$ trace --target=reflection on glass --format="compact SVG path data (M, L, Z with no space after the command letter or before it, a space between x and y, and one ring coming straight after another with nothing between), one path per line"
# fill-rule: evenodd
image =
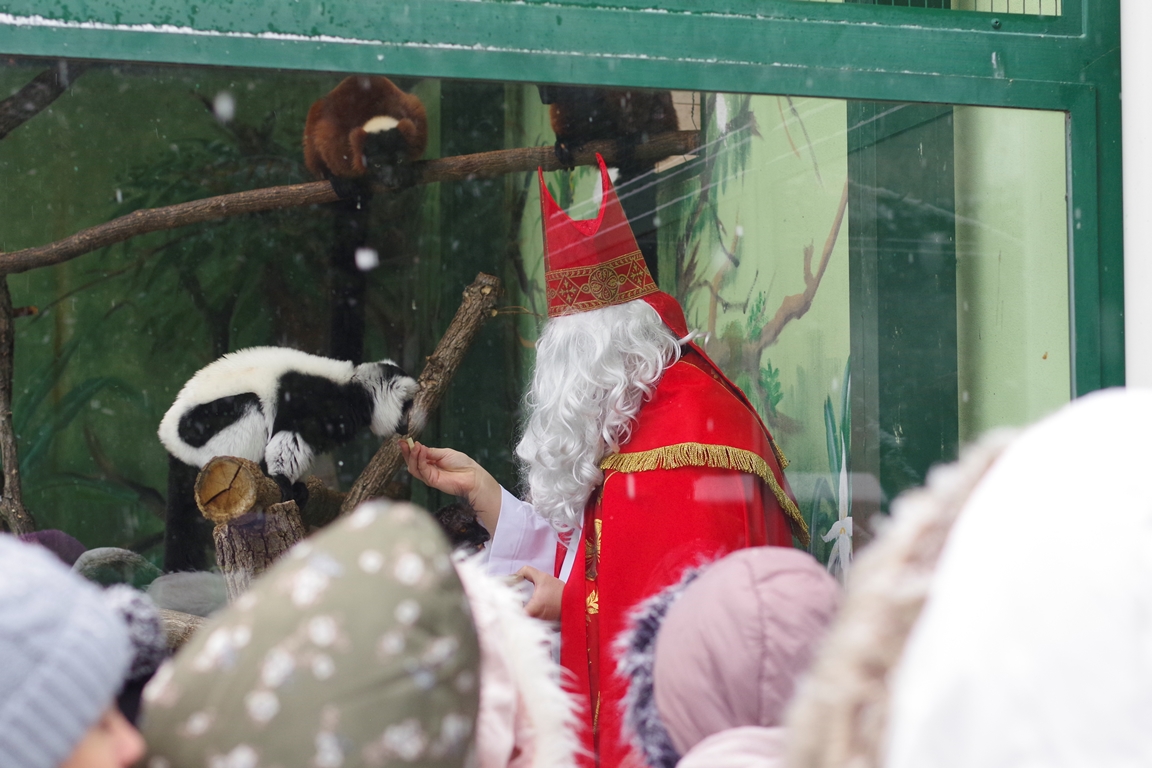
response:
M1070 389L1069 298L1063 113L678 91L656 92L394 78L423 101L429 127L425 160L539 145L561 153L604 138L622 142L616 186L656 281L679 299L714 359L753 401L791 462L788 475L813 534L812 550L823 562L845 562L853 536L867 535L867 518L978 434L994 426L1027 423L1068 400ZM40 528L63 528L87 546L125 546L160 564L168 463L155 429L183 381L223 352L269 343L359 361L389 358L418 374L478 270L500 275L508 290L499 314L488 322L425 434L427 441L468 451L510 489L518 484L512 453L534 345L545 312L540 207L532 168L407 187L346 206L314 205L235 217L137 237L67 262L10 276L14 305L39 311L17 319L14 414L26 500ZM0 142L0 250L14 251L55 241L128 212L233 192L311 181L300 146L308 109L344 75L98 64L83 73L61 97ZM576 218L594 215L594 170L580 166L546 174L553 197ZM335 487L348 489L379 444L366 432L315 468ZM0 96L15 93L51 63L14 59L0 68ZM700 132L695 148L639 160L644 143L675 130ZM553 123L547 102L560 102L597 125L594 130ZM414 483L415 500L435 509L447 500Z

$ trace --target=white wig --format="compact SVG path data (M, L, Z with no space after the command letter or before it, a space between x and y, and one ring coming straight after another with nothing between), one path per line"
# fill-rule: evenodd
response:
M532 386L527 397L528 417L516 454L522 460L531 504L557 529L573 528L580 523L589 494L602 480L599 461L629 439L632 423L643 402L651 395L664 370L681 356L678 339L649 304L639 299L627 303L556 318L548 322L536 346L537 360Z

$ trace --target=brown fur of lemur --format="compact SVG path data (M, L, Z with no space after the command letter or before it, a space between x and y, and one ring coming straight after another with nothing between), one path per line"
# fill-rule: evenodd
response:
M399 189L414 184L414 161L424 153L429 138L425 108L417 96L405 92L384 76L355 75L347 78L313 104L307 116L303 137L303 150L306 167L316 178L329 180L340 199L331 204L334 228L330 264L331 283L330 290L331 309L328 357L362 362L365 327L366 272L356 264L356 252L368 246L386 255L394 253L397 245L380 232L371 233L373 184Z
M418 159L426 149L428 132L425 108L417 96L404 92L386 77L358 75L346 78L331 91L312 105L306 120L303 142L305 163L312 174L321 179L349 179L365 177L373 165L388 165Z
M670 91L660 91L562 86L539 86L542 101L550 105L550 122L556 137L556 153L561 162L570 167L574 152L588 142L603 139L617 139L625 142L625 156L621 158L621 172L631 176L633 169L627 156L635 145L647 142L649 135L678 130L678 121Z

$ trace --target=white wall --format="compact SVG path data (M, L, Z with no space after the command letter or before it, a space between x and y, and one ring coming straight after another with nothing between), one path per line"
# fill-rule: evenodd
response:
M1148 0L1121 0L1123 159L1126 377L1127 385L1152 386L1152 44L1152 3Z

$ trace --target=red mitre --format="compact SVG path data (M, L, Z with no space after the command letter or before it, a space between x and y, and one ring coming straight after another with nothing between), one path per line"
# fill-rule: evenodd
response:
M595 219L573 220L555 202L544 183L543 170L539 168L540 196L544 231L546 292L549 318L625 303L658 292L610 179L603 158L597 153L603 193L599 213Z

